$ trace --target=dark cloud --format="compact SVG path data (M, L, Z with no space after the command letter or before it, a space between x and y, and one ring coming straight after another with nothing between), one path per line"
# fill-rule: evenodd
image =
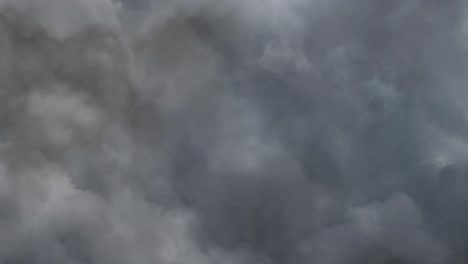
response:
M466 134L468 127L466 119L467 39L466 1L410 0L406 1L336 0L147 1L139 0L0 0L0 263L212 263L241 264L308 263L327 264L360 263L466 263L468 234L466 206L468 181Z

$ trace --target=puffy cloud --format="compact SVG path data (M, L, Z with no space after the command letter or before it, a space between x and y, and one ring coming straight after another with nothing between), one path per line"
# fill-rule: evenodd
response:
M0 209L0 263L223 263L227 264L272 263L464 263L467 259L468 229L464 207L468 197L463 191L468 186L466 158L466 65L466 1L303 0L177 1L159 0L0 0Z

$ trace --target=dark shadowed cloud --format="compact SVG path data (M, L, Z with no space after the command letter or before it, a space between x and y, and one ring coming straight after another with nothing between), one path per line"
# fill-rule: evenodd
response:
M345 264L364 263L387 264L459 264L468 262L468 192L468 105L468 25L466 0L239 0L0 0L0 263L11 264L99 264L116 263L207 264Z

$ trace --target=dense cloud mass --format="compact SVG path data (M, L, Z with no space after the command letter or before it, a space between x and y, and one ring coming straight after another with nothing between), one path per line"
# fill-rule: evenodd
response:
M4 0L0 0L0 263L5 264L190 264L468 264L468 1L462 0Z

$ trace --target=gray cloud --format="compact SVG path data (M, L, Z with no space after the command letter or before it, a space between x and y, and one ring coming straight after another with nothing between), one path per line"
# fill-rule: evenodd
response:
M237 264L311 263L324 264L359 263L466 263L468 236L465 190L468 186L466 103L467 34L466 1L300 0L185 1L143 0L0 0L0 259L0 263L214 263Z

